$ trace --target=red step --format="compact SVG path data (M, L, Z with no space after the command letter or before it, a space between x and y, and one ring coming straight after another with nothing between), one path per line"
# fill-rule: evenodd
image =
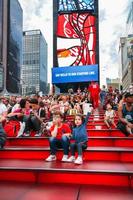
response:
M42 197L46 197L43 199L50 200L55 199L55 195L57 196L59 200L79 200L77 199L84 200L105 200L103 199L112 200L132 200L133 194L133 193L132 189L126 188L125 187L99 186L82 185L82 186L78 184L41 184L25 183L3 182L5 183L0 183L0 193L3 200L19 200L21 196L21 200L38 200L36 199L42 200ZM7 191L7 187L8 189L8 194Z
M80 200L106 200L104 199L111 200L132 200L133 198L133 193L132 189L127 190L129 189L121 187L118 187L120 188L101 186L89 186L85 185L87 186L81 186L80 191L80 195L79 193Z
M98 137L103 136L108 136L109 138L109 136L113 137L111 136L116 137L123 137L124 135L120 130L116 129L110 129L112 130L106 129L98 129L100 130L94 129L87 129L88 135L91 136L100 136Z
M68 184L42 184L26 183L22 183L16 182L18 183L10 182L3 182L5 183L0 183L0 188L1 200L42 200L49 200L56 199L55 196L58 197L59 200L76 200L78 196L78 194L80 190L80 185ZM8 191L7 193L7 189L8 187Z
M87 129L98 129L96 130L103 129L107 129L107 125L104 124L102 125L88 124L87 127Z
M71 183L76 184L81 183L79 184L99 185L124 186L133 188L133 163L109 162L100 162L102 161L96 162L92 161L86 162L85 161L83 165L77 166L72 163L63 163L58 161L50 162L41 161L33 160L29 161L25 160L1 160L0 165L0 180L3 181L14 181L21 182L44 183Z
M90 147L105 146L114 147L112 146L121 147L133 147L133 137L103 137L89 136L88 139L88 146ZM42 147L49 146L49 138L47 137L28 137L18 138L10 137L7 139L6 146L29 146L31 147L38 146Z
M124 148L110 147L88 147L86 151L84 153L85 160L99 160L114 161L129 162L133 162L133 148L129 148L123 147ZM39 159L37 160L46 158L49 154L50 150L49 148L35 147L34 148L27 146L29 147L7 147L3 150L0 151L0 159L28 159L30 160ZM63 152L61 148L59 151L58 149L57 155L58 159L61 159Z

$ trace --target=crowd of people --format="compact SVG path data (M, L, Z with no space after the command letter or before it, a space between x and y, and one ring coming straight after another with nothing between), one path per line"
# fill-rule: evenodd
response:
M123 93L117 89L113 90L110 86L107 90L104 85L100 90L98 83L92 82L88 88L87 87L82 91L80 88L75 92L70 88L67 94L62 94L46 95L42 96L34 95L25 97L19 96L11 96L7 97L3 96L0 97L0 120L1 124L0 131L0 148L3 148L6 140L6 136L27 137L31 136L33 132L35 137L46 135L49 135L49 141L51 153L49 157L45 161L51 161L56 160L56 155L57 147L63 147L64 155L61 161L70 162L74 162L77 164L83 164L82 151L87 148L87 144L88 136L86 129L87 124L89 115L95 110L99 108L99 107L105 111L104 118L104 122L110 130L112 127L120 129L126 136L133 135L133 87L128 91ZM68 120L66 120L68 115L74 115L73 123ZM16 129L11 128L11 123L14 123L16 125ZM76 160L75 153L76 149L78 152L78 156ZM115 121L116 114L118 117L118 124ZM71 152L71 157L68 157L69 148Z

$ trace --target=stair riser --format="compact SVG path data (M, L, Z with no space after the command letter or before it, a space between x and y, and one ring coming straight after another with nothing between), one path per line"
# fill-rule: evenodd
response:
M118 130L113 131L109 131L103 130L104 131L98 130L88 130L88 136L92 136L101 137L99 136L104 137L104 136L107 137L111 136L114 137L124 137L124 134L119 131L120 130L116 131Z
M87 125L87 129L99 129L97 128L102 129L107 129L107 126L105 125Z
M0 173L0 181L8 181L21 182L40 183L50 183L54 184L61 183L78 184L97 185L115 186L128 187L133 188L133 175L125 174L125 175L114 173L115 174L101 173L89 173L85 174L81 172L82 173L65 172L60 172L54 171L50 172L46 171L41 172L43 171L32 170L34 171L21 170L17 171L13 170L1 170Z
M85 160L90 160L101 161L99 160L106 161L116 161L129 162L133 162L133 152L114 152L92 151L86 151L85 153L84 151L84 156ZM21 150L16 150L10 151L10 150L8 151L1 151L0 154L0 159L27 159L31 160L32 159L41 160L46 158L50 153L48 150L38 150L40 151L34 150L25 150L19 151ZM63 155L63 154L62 150L59 150L57 153L57 157L60 161Z
M88 145L88 146L93 147L101 146L118 147L133 147L133 140L115 139L101 139L103 138L99 139L95 139L95 137L90 139L89 138ZM23 146L21 147L25 146L29 146L33 147L38 146L45 147L49 146L49 140L47 139L37 139L36 137L33 141L33 139L20 139L8 140L6 144L6 146Z

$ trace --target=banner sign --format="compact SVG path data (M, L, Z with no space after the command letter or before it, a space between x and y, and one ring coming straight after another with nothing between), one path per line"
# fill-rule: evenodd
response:
M133 34L129 35L128 34L127 41L127 57L129 58L133 58Z
M98 65L90 65L86 66L79 66L73 67L75 66L71 67L53 67L52 70L52 82L53 84L58 83L64 83L81 82L98 81Z

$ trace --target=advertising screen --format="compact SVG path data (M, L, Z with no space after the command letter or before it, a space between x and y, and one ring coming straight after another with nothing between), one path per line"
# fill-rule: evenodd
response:
M98 81L98 65L90 65L89 67L87 66L71 67L52 68L52 82L53 84L60 83L64 83L81 82Z
M98 0L56 0L54 4L53 20L55 21L53 28L54 32L53 33L54 40L53 41L53 59L52 80L55 85L63 90L68 86L73 87L66 83L73 83L75 90L81 82L83 83L79 85L84 85L83 82L89 82L94 80L99 82L99 55L98 20ZM82 72L82 76L79 77L78 70ZM95 73L91 75L92 66ZM65 69L66 74L61 74ZM73 76L70 75L74 69ZM75 77L74 73L77 73Z
M57 33L57 59L58 67L67 66L74 66L89 65L96 64L96 51L95 53L96 45L96 32L95 21L95 17L88 13L78 14L80 13L73 13L71 14L62 14L58 16Z
M94 10L94 0L59 0L59 7L58 11L70 11L85 10Z

